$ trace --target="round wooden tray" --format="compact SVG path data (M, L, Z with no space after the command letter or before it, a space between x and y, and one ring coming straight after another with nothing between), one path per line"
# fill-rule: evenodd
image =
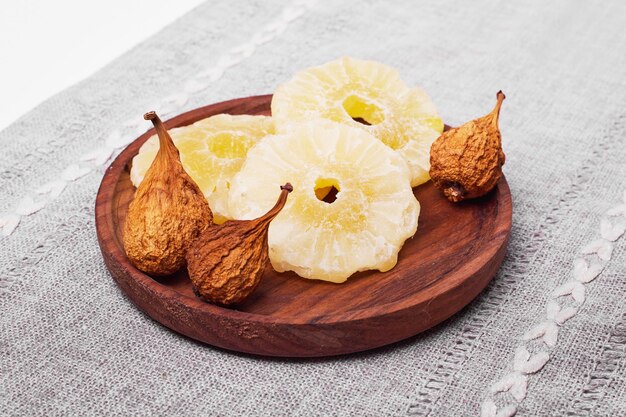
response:
M496 273L503 259L511 227L512 205L509 187L504 177L490 194L478 200L455 204L448 202L430 182L414 189L415 194L422 206L416 235L405 243L395 268L385 273L374 271L358 273L342 284L302 279L291 273L278 273L268 268L259 287L246 302L234 308L225 308L207 303L195 297L185 271L170 277L155 279L134 268L127 259L122 248L121 230L134 190L129 178L131 160L145 140L156 132L149 130L126 148L114 161L104 175L96 200L96 224L99 243L106 265L119 286L136 305L154 319L171 329L197 340L223 348L254 354L289 357L313 357L345 354L380 347L415 335L445 320L461 309L480 293ZM164 123L167 128L183 126L218 113L270 115L271 94L232 100L203 107L178 116Z

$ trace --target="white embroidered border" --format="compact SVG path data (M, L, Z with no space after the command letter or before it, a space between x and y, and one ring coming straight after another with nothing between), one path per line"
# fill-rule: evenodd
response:
M145 128L145 121L133 119L124 124L125 128L114 131L109 135L102 146L79 157L81 162L71 164L55 179L45 183L21 199L13 210L0 216L0 237L7 237L14 232L24 217L29 216L43 209L50 203L60 196L67 186L71 183L94 171L109 161L117 151L128 145L134 138L134 134L140 134ZM302 16L315 4L317 0L297 0L281 11L279 17L264 26L252 36L249 41L233 48L217 59L217 63L198 74L184 84L183 92L165 98L158 107L159 113L164 117L173 115L189 101L190 95L207 89L211 84L220 79L226 70L237 65L253 54L258 47L271 41L283 33L289 24Z
M481 408L481 417L510 417L516 414L518 406L526 397L529 375L539 372L550 359L550 351L557 343L559 328L569 319L577 314L585 300L585 285L598 277L611 259L613 243L626 233L626 191L624 191L622 203L608 210L600 221L600 238L592 241L580 249L581 256L573 260L572 279L554 290L546 307L546 319L532 327L522 336L523 344L516 349L513 365L513 370L491 386L489 395L483 402ZM496 396L508 392L514 401L499 407L495 401ZM533 339L537 341L545 348L531 355L528 345Z

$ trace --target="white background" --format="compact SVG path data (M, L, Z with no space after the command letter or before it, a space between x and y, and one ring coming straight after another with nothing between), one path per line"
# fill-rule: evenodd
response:
M96 1L61 0L56 1L36 0L3 1L0 10L0 130L50 96L85 78L112 60L204 1L202 0L118 0Z

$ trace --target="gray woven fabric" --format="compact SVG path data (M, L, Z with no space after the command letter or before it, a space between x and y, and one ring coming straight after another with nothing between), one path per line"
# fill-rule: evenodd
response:
M0 239L0 416L108 415L313 416L463 416L482 415L626 416L626 236L612 242L626 218L626 84L623 77L626 66L626 3L616 1L438 2L329 1L309 4L257 1L243 3L223 0L204 4L88 79L50 99L0 133L0 226L21 221L13 233ZM505 263L487 290L459 314L432 330L399 344L363 354L319 360L276 360L236 354L196 343L167 330L136 309L114 284L103 263L95 235L93 202L106 164L80 160L94 150L115 148L107 131L120 132L122 144L144 128L140 114L152 108L171 114L230 98L270 92L297 70L345 55L375 59L398 68L406 82L422 86L432 96L443 118L452 126L489 111L499 88L507 94L500 122L507 159L505 171L514 199L513 232ZM593 281L587 282L585 265L605 267ZM241 44L239 59L218 61ZM559 302L559 313L545 311L551 300ZM199 75L208 88L192 88ZM127 120L139 120L139 125L124 127ZM566 295L553 299L554 289Z

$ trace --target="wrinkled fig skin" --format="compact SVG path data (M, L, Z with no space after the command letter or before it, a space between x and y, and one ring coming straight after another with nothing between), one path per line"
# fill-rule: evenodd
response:
M153 162L137 190L134 198L129 207L124 228L123 242L126 253L131 262L139 269L152 275L169 275L181 269L186 263L186 254L189 246L212 221L212 214L207 201L197 185L185 171L180 161L179 153L172 140L158 117L153 111L143 117L152 121L158 133L160 148Z
M257 287L269 262L268 247L268 229L271 222L285 205L288 195L293 189L290 183L281 187L281 193L275 206L263 216L254 220L234 220L228 221L221 226L213 225L205 230L189 249L187 256L187 267L189 275L197 295L206 300L216 304L229 305L239 303L246 299Z
M501 135L498 126L498 121L501 105L505 96L500 90L497 94L497 103L492 112L485 116L466 123L460 127L451 129L443 133L431 146L430 160L431 164L430 175L434 183L450 201L455 202L482 196L489 192L497 183L502 174L501 168L505 161L505 156L502 150Z

